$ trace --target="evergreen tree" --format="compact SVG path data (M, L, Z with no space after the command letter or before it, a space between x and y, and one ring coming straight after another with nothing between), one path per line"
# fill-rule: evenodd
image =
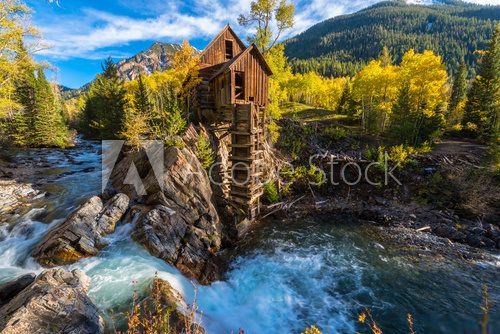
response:
M12 118L8 132L9 134L9 138L11 142L18 146L28 146L31 142L30 130L29 121L28 117L25 112L17 112Z
M460 124L462 120L467 94L467 88L468 84L467 79L467 69L463 59L453 81L452 93L450 97L447 114L447 118L448 128L454 129L455 126Z
M467 90L467 71L466 66L464 61L462 60L459 68L454 80L452 90L452 94L450 99L449 108L450 112L456 109L460 102L466 98Z
M135 110L145 115L149 114L151 111L152 106L150 93L149 90L145 84L143 80L143 76L141 74L138 79L138 89L135 93Z
M404 84L398 94L397 102L393 105L392 112L392 120L388 131L391 138L396 141L401 143L410 144L413 142L412 134L416 117L415 113L412 112L410 94L410 87L408 84Z
M349 114L349 110L351 106L352 102L351 90L350 85L348 80L346 79L343 91L335 113L345 115Z
M18 46L18 52L16 53L15 62L17 65L18 72L14 79L14 97L16 101L20 106L13 116L12 122L9 122L7 131L10 139L15 145L22 146L29 146L33 141L31 134L33 127L33 116L36 111L36 105L35 101L36 95L36 88L35 65L32 61L26 49L21 41Z
M28 114L36 112L36 87L35 66L22 42L16 55L15 61L18 65L19 72L14 81L15 93L15 97L17 101L22 107L21 112L25 113L30 127L33 125Z
M442 56L449 72L453 73L457 71L461 59L465 60L471 75L474 71L475 50L485 48L500 16L500 6L473 6L457 1L450 4L427 6L418 6L408 5L403 1L383 1L373 6L352 14L329 19L315 25L298 35L292 37L284 42L286 54L291 60L293 72L305 73L313 71L325 76L352 76L371 60L379 58L381 46L386 45L391 52L395 63L399 63L404 53L411 48L420 51L429 49Z
M87 96L83 114L83 120L82 128L90 137L103 139L116 138L122 131L125 118L124 106L125 106L125 91L123 83L119 75L117 67L109 57L102 65L103 73L97 76L96 80L92 84Z
M474 80L470 89L464 115L463 124L467 129L473 130L478 137L486 141L496 140L498 135L500 103L500 26L498 24L492 38L488 50L484 53L479 66L478 74Z
M43 68L39 68L37 72L36 87L36 98L35 100L37 113L34 115L33 128L33 134L34 146L41 146L45 147L49 146L65 147L68 143L68 130L63 119L61 107L57 100L56 95L51 85L46 78Z

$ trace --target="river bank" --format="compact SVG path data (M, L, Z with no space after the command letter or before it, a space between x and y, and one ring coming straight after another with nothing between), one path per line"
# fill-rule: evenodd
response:
M343 216L361 226L372 226L379 230L381 236L409 252L422 256L443 256L449 258L460 258L473 261L482 260L494 262L499 262L498 227L490 224L461 219L449 211L438 210L434 208L417 205L402 204L394 201L378 199L379 203L352 200L347 201L341 198L320 198L303 198L285 211L270 215L286 224L297 220L314 218L327 221L330 217Z
M444 139L424 151L411 153L402 146L392 147L386 138L371 136L356 131L360 129L341 125L337 122L302 122L285 119L281 121L283 139L277 145L283 160L296 170L312 164L324 174L324 183L310 185L300 180L287 185L289 195L281 198L281 203L269 205L265 213L285 220L322 215L341 214L352 215L361 223L380 226L388 236L403 246L438 253L447 253L451 256L457 255L466 258L472 258L498 255L500 250L500 185L497 174L491 168L491 154L488 147L477 142L455 139Z

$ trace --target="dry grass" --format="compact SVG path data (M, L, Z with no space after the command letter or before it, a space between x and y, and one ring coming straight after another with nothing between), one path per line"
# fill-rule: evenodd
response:
M169 284L169 283L160 279L156 273L154 278L150 294L140 302L137 291L134 291L133 307L131 311L127 313L127 330L124 332L120 332L115 329L115 334L203 334L204 331L198 319L197 321L198 308L196 304L196 293L192 305L186 305L186 310L182 312L178 310L178 306L176 301L179 297Z

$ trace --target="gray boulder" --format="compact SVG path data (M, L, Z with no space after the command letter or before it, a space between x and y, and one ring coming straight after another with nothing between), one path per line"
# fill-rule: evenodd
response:
M107 235L114 232L116 225L125 213L129 205L129 199L127 195L120 193L114 196L106 202L103 202L102 198L97 196L92 197L81 205L61 224L52 229L41 241L36 247L32 255L40 263L47 266L55 266L74 262L82 258L96 255L100 249L107 245L103 238Z
M59 269L52 269L43 272L30 285L26 287L7 303L0 308L0 334L7 334L34 333L40 334L61 333L98 334L104 332L104 322L97 308L88 297L87 293L90 281L88 277L80 270L69 272Z

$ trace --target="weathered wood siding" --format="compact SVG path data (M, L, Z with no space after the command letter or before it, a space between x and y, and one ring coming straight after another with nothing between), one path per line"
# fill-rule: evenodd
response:
M215 102L216 108L227 106L231 105L231 76L229 71L220 75L213 80L212 86L215 98Z
M214 65L227 62L225 55L226 48L225 41L230 39L233 43L233 58L243 51L242 46L238 41L238 37L229 29L225 29L220 35L216 37L204 51L201 56L201 63L205 64Z
M258 106L267 106L268 102L268 76L261 61L260 57L258 57L256 49L253 49L247 53L231 66L231 103L248 103L252 102ZM244 96L244 100L236 100L235 97L234 87L235 77L235 72L244 72L244 88L245 92Z

